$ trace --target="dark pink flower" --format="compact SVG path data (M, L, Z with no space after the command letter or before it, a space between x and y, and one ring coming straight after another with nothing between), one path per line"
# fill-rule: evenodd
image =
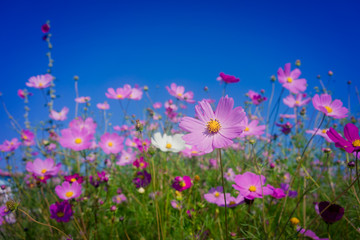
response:
M176 176L174 180L172 186L175 190L180 191L180 192L185 190L191 187L192 185L191 178L189 176L185 176L181 177L182 176Z
M219 74L219 78L216 80L221 81L227 83L236 83L240 81L240 79L235 77L236 76L229 75L222 72Z
M334 142L335 142L335 146L339 148L343 148L346 152L351 153L356 152L360 152L360 141L359 130L354 124L350 123L349 123L345 125L344 130L345 139L335 130L331 127L330 128L327 132L328 137Z
M65 201L53 203L50 207L50 214L51 214L50 218L54 219L58 222L68 222L73 214L72 206L69 202L65 200Z
M50 29L50 25L46 23L47 24L43 24L41 27L41 31L44 33L48 33Z

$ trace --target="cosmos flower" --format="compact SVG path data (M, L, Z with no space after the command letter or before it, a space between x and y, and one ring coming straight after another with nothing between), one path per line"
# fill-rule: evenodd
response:
M227 96L221 98L215 112L212 109L210 104L206 101L202 101L194 108L199 119L188 117L183 117L180 122L179 126L181 129L190 133L183 136L183 138L187 144L196 146L201 151L208 153L212 152L216 148L224 148L231 145L233 143L232 139L238 137L244 130L242 123L246 115L244 111L240 106L233 109L234 104L234 100Z
M105 94L107 98L112 99L116 99L121 100L129 97L132 91L130 86L130 88L124 86L124 88L117 88L115 92L114 88L108 88L108 92L106 93Z
M236 175L235 178L235 184L232 185L236 190L240 191L241 195L245 197L247 199L252 200L256 198L262 198L264 194L265 195L270 195L274 192L268 187L264 186L266 181L266 178L262 175L257 175L251 172L245 172L244 174Z
M347 117L348 109L344 107L343 108L343 103L339 100L337 99L333 101L331 95L326 94L322 94L320 97L317 93L312 99L312 101L314 108L322 112L327 116L332 117L336 119L341 119Z
M75 98L75 102L80 103L85 103L90 101L91 99L91 97L87 96L83 96L81 97Z
M157 148L164 152L168 152L168 151L176 153L185 149L185 143L183 139L182 138L183 134L176 134L172 136L171 135L163 134L162 136L160 132L156 132L151 139L151 143Z
M328 137L334 142L336 147L341 148L343 148L346 152L351 153L356 152L360 152L360 143L359 130L355 125L351 123L347 123L344 128L344 134L346 139L343 138L336 130L331 127L330 128L327 132Z
M288 197L292 198L296 198L298 194L297 191L295 191L289 190L289 184L285 183L281 183L280 185L281 189L286 193L284 194L288 194Z
M264 101L268 100L267 99L267 98L262 96L256 92L255 92L251 90L249 90L248 94L247 92L248 97L253 101L251 102L255 105L258 105Z
M171 202L171 206L175 209L179 209L178 210L182 209L182 208L181 204L177 201L176 200L172 200Z
M70 183L72 183L76 181L80 184L83 183L84 180L82 176L80 176L77 172L76 174L65 176L64 175L64 180Z
M324 138L325 138L326 141L331 143L333 142L329 137L327 134L327 131L330 129L320 129L317 131L316 131L317 129L313 129L315 130L306 130L306 133L311 134L315 134L315 131L317 136L318 135Z
M59 112L57 112L53 110L50 111L50 113L49 117L54 120L61 121L63 121L67 119L67 115L69 110L67 107L63 107L63 109Z
M141 158L137 159L133 162L133 166L137 167L135 168L145 169L148 165L148 164L146 161L145 162L143 157L139 157Z
M218 75L220 76L216 79L219 81L227 83L236 83L240 81L240 79L235 77L236 76L229 75L222 72Z
M181 177L182 176L178 176L174 178L172 186L174 189L180 192L185 190L191 187L192 185L191 178L189 176L185 176Z
M180 152L186 157L191 158L191 157L204 155L204 153L198 150L199 149L195 146L185 145L185 148Z
M78 117L70 122L69 125L70 128L78 130L82 130L84 129L89 134L95 134L97 125L91 117L87 118L84 120L80 117Z
M18 96L22 99L25 99L26 96L32 96L33 94L29 92L25 89L26 90L20 89L17 91Z
M55 191L59 198L65 200L67 200L79 197L81 194L82 188L81 184L80 184L76 181L71 184L68 182L66 181L61 184L63 185L59 185L55 187Z
M230 196L232 195L230 193L226 193L225 196L222 193L221 195L218 201L217 200L217 205L221 207L225 207L225 197L226 199L226 206L230 208L237 206L245 202L244 197L240 194L239 193L237 197Z
M44 160L39 159L41 158L37 158L33 161L35 162L28 161L26 165L26 169L27 171L32 173L36 175L35 176L43 177L44 176L56 176L61 167L61 163L58 163L56 166L53 159L52 158L48 158Z
M245 128L243 132L242 132L240 136L242 137L249 136L259 136L264 134L266 126L264 125L257 125L259 124L259 120L252 120L249 124L248 119L245 115L245 117L243 123L242 123Z
M21 133L21 138L23 145L28 146L36 145L35 144L35 137L34 133L29 130L22 130Z
M215 188L211 188L208 193L204 194L204 197L207 202L216 204L221 200L221 196L223 196L223 188L220 186L219 186Z
M283 87L287 89L292 93L297 94L306 90L307 85L307 81L304 79L299 79L300 74L301 76L301 71L297 68L292 71L291 70L291 65L292 64L289 63L285 64L284 70L281 68L279 68L277 73L279 82L281 83Z
M21 143L17 138L13 138L11 141L7 140L4 141L0 146L0 151L5 152L11 152L16 150L21 144Z
M290 130L294 127L293 126L291 123L287 122L288 123L282 124L276 123L277 126L281 127L281 132L282 132L286 135L287 135L292 131Z
M106 154L112 154L110 153L116 154L120 152L123 148L123 144L124 138L115 133L109 134L111 133L106 133L100 137L102 138L98 144L101 148Z
M125 195L123 194L119 194L115 196L112 198L112 201L117 204L120 204L127 201L127 199Z
M44 33L48 33L50 29L50 25L47 23L43 24L41 27L41 31Z
M283 99L284 104L290 107L291 108L295 107L299 107L308 104L311 100L311 98L303 99L303 95L305 94L298 94L295 99L294 95L290 94L290 95Z
M166 88L170 95L174 96L175 97L180 100L184 100L187 102L192 103L196 102L193 99L193 95L195 95L191 91L184 93L185 92L185 88L182 86L178 86L174 83L173 82L170 86L170 89L167 85Z
M235 173L233 169L231 168L229 168L225 174L224 176L227 181L234 182L235 178Z
M344 207L343 209L340 205L334 204L330 204L330 202L325 201L318 203L319 212L322 218L327 224L331 224L336 222L340 220L343 217L344 213ZM329 205L331 206L329 207L328 207Z
M141 188L145 187L149 185L151 181L151 174L149 173L145 170L144 170L136 173L136 177L133 180L134 185L135 183L136 188Z
M266 186L272 190L272 194L271 195L273 198L280 199L285 197L286 195L283 189L281 188L276 188L271 185L267 184L269 185Z
M133 149L129 148L126 150L122 150L119 157L117 162L116 163L117 165L122 166L128 165L133 163L136 158L136 153L131 150Z
M154 110L155 109L158 109L162 107L162 103L160 102L155 102L153 105Z
M91 144L92 144L91 140L93 139L93 134L88 134L90 133L86 129L82 129L80 130L76 128L68 128L70 129L65 129L61 130L61 136L59 137L59 141L60 145L66 148L69 148L75 151L79 151L84 150L90 148Z
M67 201L65 199L65 201L53 203L50 207L50 218L54 219L58 222L68 222L73 215L72 205Z
M109 109L109 105L106 101L103 103L99 103L97 104L97 108L103 110L108 110Z
M28 80L28 82L26 82L26 86L35 88L42 89L46 88L50 86L53 79L53 76L49 74L44 74L46 75L39 75L31 77Z
M124 86L124 90L126 87L126 89L130 89L130 95L128 97L129 99L136 100L141 100L143 92L140 88L136 87L132 88L131 87L129 84L125 84Z
M300 227L299 226L296 230L301 234L314 240L330 240L327 238L319 238L314 232L310 230L306 230Z

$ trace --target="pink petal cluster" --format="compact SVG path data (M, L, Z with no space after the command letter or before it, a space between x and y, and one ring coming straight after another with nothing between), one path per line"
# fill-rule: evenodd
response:
M117 88L116 90L113 88L108 88L108 92L106 93L105 94L107 98L112 99L116 99L121 100L129 97L132 92L131 87L129 89L129 85L126 85L122 88Z
M227 83L236 83L240 81L240 79L235 77L236 76L229 75L222 72L218 75L220 76L216 79L219 81Z
M126 150L121 151L120 157L119 157L117 162L116 163L117 165L122 166L128 165L133 163L135 161L136 157L136 153L131 150L133 149L129 148Z
M123 144L124 138L115 133L109 134L111 133L106 133L100 137L102 138L98 144L101 148L106 154L112 154L110 153L116 154L120 152L123 148Z
M35 144L35 137L34 133L29 130L22 130L21 133L21 139L23 143L23 145L28 146L36 145Z
M67 181L63 182L62 185L55 186L55 191L59 198L65 200L67 200L79 197L81 194L82 190L82 186L76 181L72 183L70 183Z
M67 115L69 110L67 107L63 107L63 109L59 112L57 112L53 110L50 111L50 115L49 117L54 120L61 121L63 121L67 119Z
M316 130L318 129L314 129L315 130L306 130L306 133L311 134L315 134L316 131L316 133L316 135L323 136L321 137L325 138L326 141L331 143L332 142L334 141L330 140L332 139L328 137L327 132L330 129L319 129L317 132Z
M35 88L42 89L46 88L50 86L53 79L53 76L49 74L45 74L43 75L39 75L31 77L28 80L28 82L26 82L26 86Z
M109 109L109 105L106 101L103 103L99 103L97 104L97 108L103 110L108 110Z
M131 92L128 98L134 100L140 100L142 99L143 91L137 86L136 86L133 88L131 88L131 86L127 84L126 85L125 83L124 88L128 88L132 91Z
M283 99L284 104L292 108L295 107L299 107L308 104L311 100L311 98L303 99L303 95L306 95L304 94L298 94L295 99L294 95L290 94L290 95Z
M356 152L360 152L360 141L359 130L355 125L351 123L347 123L344 128L344 134L345 138L342 137L335 129L331 128L327 132L328 137L334 142L335 142L335 146L339 148L343 148L346 152L351 153Z
M245 115L245 117L243 123L242 123L244 127L244 131L241 133L241 137L250 136L259 136L264 134L266 126L264 125L257 125L259 124L259 120L252 120L249 124L248 119Z
M312 101L314 108L322 112L327 116L332 117L336 119L341 119L347 117L348 109L344 107L343 108L343 103L339 100L337 99L333 101L331 95L327 94L322 94L320 97L317 93L312 99Z
M252 200L256 198L262 198L264 194L265 195L270 195L273 193L272 189L266 186L264 186L266 181L266 178L262 175L258 175L251 172L245 172L244 174L236 175L235 178L235 184L232 185L235 189L239 191L242 196L247 199Z
M185 101L189 103L194 103L195 101L194 99L193 101L194 93L191 91L185 93L185 89L184 86L178 86L174 83L173 82L170 86L170 89L167 85L166 88L170 95L171 95L177 98L177 99Z
M21 143L17 138L13 138L11 141L7 140L4 141L0 146L0 151L5 152L11 152L16 150L21 144Z
M58 171L60 170L61 164L62 163L55 165L54 161L52 158L48 158L44 160L39 159L41 158L37 158L33 161L35 162L28 161L26 165L26 169L27 171L32 173L36 176L53 176L57 175Z
M291 70L291 65L292 64L289 63L285 64L284 70L280 67L277 72L279 82L281 83L283 87L287 89L292 93L297 94L306 90L307 86L307 82L306 79L299 79L300 74L301 76L301 71L297 68L292 71Z
M189 117L185 117L181 119L179 126L181 129L190 133L183 136L186 144L196 146L201 151L208 153L212 152L216 148L224 148L231 145L233 143L232 139L240 136L244 129L242 123L246 115L244 111L240 106L233 109L235 101L227 96L221 98L215 112L213 110L207 101L201 100L195 108L196 113L199 119Z
M91 99L91 97L87 96L83 96L81 97L75 98L75 102L80 103L85 103L90 101Z
M254 91L250 90L249 91L247 94L248 96L252 101L252 102L254 105L258 105L264 101L268 100L266 99L268 98L264 97L258 93Z

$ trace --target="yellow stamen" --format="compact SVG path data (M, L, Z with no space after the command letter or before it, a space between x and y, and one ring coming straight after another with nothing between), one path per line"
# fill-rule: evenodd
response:
M332 108L328 106L325 106L325 108L327 111L327 113L329 113L333 112Z
M22 135L22 137L25 141L26 140L29 138L25 135Z
M325 129L323 129L322 132L324 134L328 131Z
M360 147L360 139L358 139L352 142L353 147Z
M256 187L252 185L249 187L249 191L251 192L255 192L256 191Z
M295 104L299 105L300 103L300 101L295 101Z
M244 131L249 131L249 127L246 127Z
M42 176L38 178L41 180L44 180L45 178L46 177Z
M195 151L191 151L192 154L197 154L199 152Z
M118 93L117 98L123 98L123 97L120 93L119 95Z
M42 169L41 173L44 174L48 171L46 169Z
M181 97L182 95L182 93L178 93L177 96Z
M230 201L229 205L231 205L235 204L235 201Z
M74 193L71 191L67 192L66 192L65 196L69 198L73 196Z
M169 143L167 143L166 146L167 149L169 149L173 146Z
M182 187L185 187L186 185L184 181L182 181L178 184Z
M70 180L72 183L76 181L76 178L71 178L71 180Z
M64 215L64 213L62 212L58 212L57 215L59 217L63 217Z
M221 126L218 120L216 118L215 120L211 119L210 120L207 124L207 130L211 133L215 133L219 132L219 131L221 127Z
M39 85L39 87L43 87L43 83L40 82Z
M287 80L288 83L292 83L293 81L294 80L290 77L288 77Z
M215 192L214 196L215 194L215 197L219 197L220 195L220 193L219 192Z
M111 147L113 146L113 142L109 141L111 142L108 142L108 146Z
M142 161L140 164L140 167L144 167L144 163Z
M81 144L82 143L82 139L80 138L76 138L75 141L76 144Z

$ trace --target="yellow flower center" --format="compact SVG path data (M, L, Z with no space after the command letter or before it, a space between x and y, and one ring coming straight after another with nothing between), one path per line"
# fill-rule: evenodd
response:
M64 213L62 212L58 212L57 215L59 217L63 217L64 215Z
M45 178L46 177L42 176L38 178L41 180L44 180Z
M256 191L256 187L252 185L249 187L249 191L251 192L255 192Z
M71 191L67 192L66 192L65 196L69 198L73 196L74 193Z
M169 143L167 143L166 146L167 149L169 149L173 146Z
M249 127L246 127L244 131L249 131Z
M112 147L113 146L113 142L109 141L108 143L108 147Z
M229 205L231 205L235 204L235 201L230 201Z
M121 199L118 195L118 197L116 197L117 201L121 201Z
M182 181L178 184L182 187L185 187L186 185L184 181Z
M76 178L70 178L72 179L69 181L74 182L76 181Z
M324 134L327 132L326 129L323 129L322 132Z
M140 167L143 167L144 165L144 163L142 161L140 164Z
M182 93L178 93L177 96L181 97L182 95Z
M48 171L46 169L42 169L41 173L44 174Z
M211 119L210 120L207 124L207 130L211 133L215 133L219 132L219 131L221 127L221 126L218 120L216 118L215 120Z
M80 138L76 138L75 141L76 144L81 144L82 143L82 139Z
M144 176L142 175L138 176L142 179L144 179Z
M360 147L360 139L358 139L352 142L353 147Z
M327 113L331 113L333 111L331 107L327 106L325 106L325 108L327 111Z
M39 87L42 87L43 85L44 84L40 82L39 85Z
M231 176L231 173L229 172L226 174L229 176Z
M197 154L199 152L195 151L191 151L192 154Z
M215 194L215 197L219 197L220 195L220 193L219 192L215 192L214 196Z
M22 137L25 141L26 140L29 138L25 135L22 135Z
M123 98L124 97L120 94L118 94L117 97L117 98L121 99L119 98Z
M293 81L294 80L290 77L288 77L287 80L288 83L292 83Z
M299 105L300 103L300 101L295 101L295 104Z
M293 216L290 220L291 224L296 225L297 225L301 222L300 221L298 218L294 217Z

